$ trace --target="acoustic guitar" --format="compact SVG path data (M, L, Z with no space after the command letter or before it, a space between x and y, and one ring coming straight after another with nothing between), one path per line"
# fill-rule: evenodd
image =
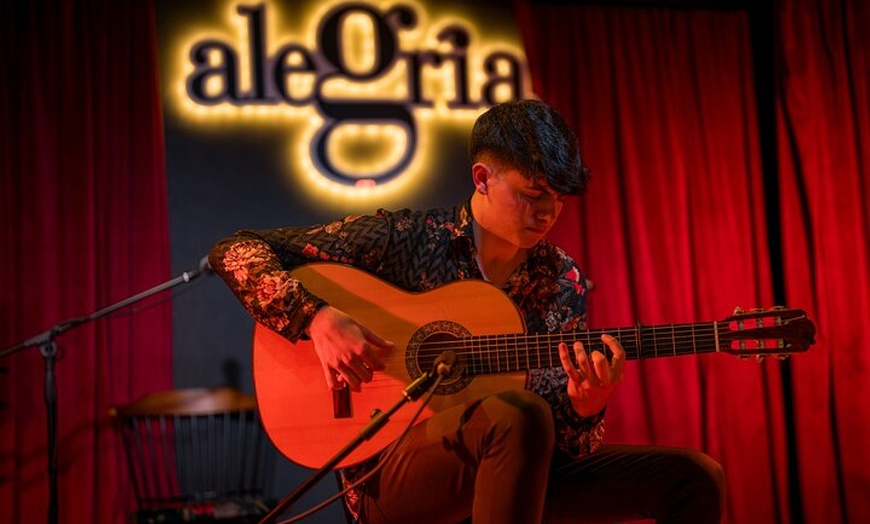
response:
M397 346L394 353L383 358L387 369L375 373L372 382L363 384L361 392L328 389L318 357L310 340L292 343L261 324L255 324L253 350L254 385L263 426L276 447L289 459L308 468L320 468L363 429L376 409L384 410L396 404L410 382L431 370L436 360L448 350L458 359L453 373L443 381L418 420L422 421L443 409L503 390L524 388L527 370L561 366L557 343L581 341L587 350L602 349L601 334L612 334L623 344L627 359L644 359L717 352L746 357L783 356L807 350L814 342L815 326L802 310L779 308L736 312L720 321L547 333L526 333L521 315L512 301L499 288L480 280L461 280L423 293L409 293L351 266L323 262L299 266L292 273L305 287ZM398 437L419 407L410 402L392 414L389 422L336 465L343 468L366 460Z

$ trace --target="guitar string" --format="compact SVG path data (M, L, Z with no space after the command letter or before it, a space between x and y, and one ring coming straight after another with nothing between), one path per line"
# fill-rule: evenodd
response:
M472 361L468 363L472 368L493 369L527 369L553 367L560 362L553 346L537 347L539 343L550 344L572 338L588 337L600 333L618 333L622 331L635 331L639 328L620 328L620 329L543 333L537 334L529 333L482 335L435 341L423 341L417 354L421 361L433 360L445 350L452 350L460 354L469 356ZM685 325L674 325L673 329L661 326L640 327L642 331L658 330L663 333L641 333L641 349L636 346L637 338L633 336L626 337L622 342L629 359L635 359L708 353L715 349L714 339L708 338L716 334L716 328L694 329ZM762 342L741 348L744 353L761 352L774 352L786 350L778 343L772 345ZM484 343L501 343L501 347L482 349L468 346L471 339ZM655 348L656 343L660 338L673 340L675 348ZM407 360L405 355L385 356L384 361ZM697 351L698 342L706 342L708 350ZM692 350L677 350L676 345L692 345ZM760 340L778 340L782 337L767 337ZM516 339L527 339L518 345ZM519 365L519 360L525 360L525 366ZM730 341L725 341L728 345L725 350L730 350ZM503 347L508 342L514 347ZM534 338L534 344L529 343Z
M546 345L542 348L536 344L516 344L511 347L495 347L481 348L471 347L461 338L452 343L442 342L424 343L419 346L418 354L436 356L447 350L452 350L457 353L483 359L488 359L494 357L498 360L514 360L526 355L530 355L537 360L546 359L558 359L558 350L556 345ZM675 348L660 348L656 352L653 347L640 349L632 343L623 343L623 347L629 357L635 357L639 354L654 355L683 355L695 353L704 353L708 351L698 351L697 347L688 351ZM584 344L584 349L588 353L597 349ZM686 344L691 344L690 339L686 339ZM562 342L561 338L553 341ZM708 346L700 345L702 349Z
M448 340L425 341L420 345L433 350L458 349L469 352L482 354L493 353L501 353L511 349L542 350L536 347L541 343L550 344L557 342L566 342L581 341L585 338L588 346L592 341L591 337L598 334L606 334L617 335L623 347L636 347L636 333L628 332L628 337L622 337L621 330L613 330L580 332L530 333L483 335L464 337L458 337ZM694 341L699 342L715 342L716 329L694 330L678 330L663 332L659 334L642 333L640 337L642 347L649 344L656 345L659 341L666 343L671 340L675 342L686 343ZM666 346L661 349L668 353L672 352ZM727 338L728 334L721 334L722 338ZM476 344L480 347L468 347ZM511 345L506 349L505 345ZM769 337L773 339L778 337Z
M562 333L477 335L465 337L458 337L448 340L423 341L426 347L439 348L453 348L458 346L464 349L468 348L468 343L477 344L481 346L501 345L502 347L489 350L483 347L474 351L504 351L504 345L508 343L514 346L528 347L536 345L540 342L547 343L581 341L585 338L587 342L592 341L591 337L598 333L588 332L573 337L571 331ZM640 336L641 343L651 343L660 341L666 343L671 340L678 342L686 342L694 340L705 342L715 341L716 329L710 330L678 331L657 334L651 334L645 333ZM617 336L623 346L635 344L637 337L630 333L627 337ZM757 337L745 337L749 340L775 340L784 338L772 335ZM733 333L720 333L720 337L724 340L733 338ZM617 330L600 332L600 334L622 335Z
M751 327L736 331L723 322L718 323L662 325L540 333L517 333L467 336L444 340L425 341L419 345L418 357L422 360L434 359L447 349L471 357L473 366L496 367L509 367L510 361L517 362L523 355L528 364L530 355L538 366L515 366L522 369L537 367L553 367L543 365L544 361L559 363L558 355L552 343L586 339L587 345L592 341L591 337L606 334L616 335L625 349L629 359L665 356L680 356L707 353L712 351L697 351L695 346L701 345L702 349L715 349L717 330L728 351L733 336L749 329L762 329L769 326L760 326L750 321ZM765 341L777 341L783 338L774 336L748 338L749 341L763 341L750 344L741 349L745 352L785 350L778 343L772 346ZM390 362L407 360L405 354L386 356L382 360ZM692 351L678 350L679 345L693 345ZM496 356L496 366L482 360L490 360ZM586 347L587 353L595 349ZM474 347L475 343L486 347ZM663 342L664 347L656 347ZM639 338L640 348L636 345ZM499 362L500 358L508 361ZM672 341L674 347L668 346ZM723 326L727 329L716 329Z
M511 342L515 345L523 345L527 346L532 342L537 343L541 341L549 343L555 341L562 342L581 341L585 338L587 342L591 342L593 336L605 334L615 335L623 345L634 344L637 339L637 328L622 328L603 330L554 332L550 333L530 333L475 335L445 340L427 341L423 343L431 347L444 346L452 347L458 342L468 341L482 345L503 344ZM659 333L649 333L646 328L641 328L640 339L642 343L654 343L658 341L666 343L670 340L682 342L694 340L709 342L711 336L715 342L717 328L697 329L659 329ZM785 337L773 335L751 337L751 333L741 337L747 340L777 340ZM741 332L718 330L719 337L723 340L733 340L735 333ZM483 347L480 351L488 351Z

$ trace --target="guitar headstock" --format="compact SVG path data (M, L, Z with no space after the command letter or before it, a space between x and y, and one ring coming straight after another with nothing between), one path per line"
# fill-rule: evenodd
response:
M719 339L721 352L733 354L743 358L753 356L760 358L767 356L786 357L792 353L807 351L815 341L816 327L803 310L778 307L768 309L756 309L745 311L737 307L732 315L720 321Z

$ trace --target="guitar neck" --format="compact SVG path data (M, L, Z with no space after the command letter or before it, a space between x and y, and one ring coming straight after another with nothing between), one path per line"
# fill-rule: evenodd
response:
M462 346L458 351L465 354L469 374L482 374L525 371L532 369L556 367L561 365L558 353L558 344L563 341L570 345L577 341L582 342L586 350L602 349L601 335L608 334L618 339L626 352L626 358L630 360L676 356L714 352L719 350L719 327L717 322L626 327L621 328L548 333L527 333L473 336L462 339Z

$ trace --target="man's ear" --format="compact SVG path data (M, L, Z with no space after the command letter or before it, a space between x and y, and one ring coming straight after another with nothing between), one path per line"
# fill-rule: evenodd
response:
M475 191L483 195L487 194L489 182L493 174L491 167L485 163L481 162L473 163L472 170L472 175L473 183L475 187Z

